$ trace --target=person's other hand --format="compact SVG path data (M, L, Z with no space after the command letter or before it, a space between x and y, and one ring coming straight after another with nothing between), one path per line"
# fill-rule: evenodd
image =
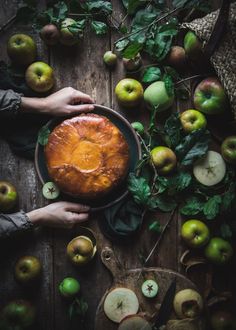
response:
M49 114L53 116L64 116L77 113L88 112L94 109L94 104L93 106L94 100L90 96L82 92L71 87L66 87L44 98L40 98L22 97L21 102L20 111L25 112L32 112L36 113Z
M88 220L89 216L88 212L90 208L88 206L69 202L57 202L48 205L44 207L31 211L26 214L31 222L34 224L39 225L54 227L71 228L76 224Z

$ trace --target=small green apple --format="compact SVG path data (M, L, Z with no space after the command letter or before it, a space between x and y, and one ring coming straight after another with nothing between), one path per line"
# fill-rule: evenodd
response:
M116 85L115 89L115 93L118 101L121 105L125 107L130 108L137 106L142 102L143 98L143 88L140 82L134 79L130 78L126 78L122 80Z
M195 248L198 248L203 246L206 245L210 238L210 233L208 227L201 221L194 219L192 219L187 221L182 225L181 232L181 236L188 246Z
M87 264L94 256L96 252L96 246L93 245L93 243L89 237L81 235L76 237L69 242L67 246L67 254L70 260L74 265L78 265L79 266Z
M41 39L46 43L44 44L51 46L56 45L59 41L60 37L60 33L56 25L52 24L47 24L41 29L40 34Z
M143 135L145 131L143 124L140 122L135 122L131 123L131 125L134 129L135 131L141 135Z
M221 148L221 153L223 157L227 162L231 164L236 165L236 135L232 136L230 136L225 139L222 143Z
M72 46L78 43L78 37L69 30L69 27L75 24L76 24L76 22L75 20L70 18L66 18L61 24L60 35L60 41L63 45L68 46Z
M151 109L156 108L158 113L170 108L174 101L174 95L170 96L167 92L165 84L163 81L157 81L148 86L144 92L144 100L147 105L148 108Z
M148 298L152 298L156 297L157 293L158 293L159 287L156 281L155 281L151 279L148 279L144 281L141 288L142 292L143 295Z
M194 109L189 109L180 114L180 118L181 124L185 133L190 133L195 130L199 129L204 128L207 126L207 121L205 115L200 112Z
M4 181L0 181L0 212L7 212L12 210L15 206L17 202L18 196L16 189L10 182Z
M53 70L47 63L41 62L36 62L32 64L27 68L25 75L26 82L29 87L36 92L42 93L48 91L53 87L54 83L54 79Z
M1 319L5 321L6 321L6 325L9 325L9 329L24 329L29 327L32 326L35 320L36 312L35 307L29 302L25 300L20 299L18 300L12 301L6 305L3 309L1 313Z
M233 255L233 249L231 244L227 241L219 237L214 237L213 239L212 237L205 249L205 255L208 260L214 264L219 265L223 265L229 262L229 261Z
M69 277L65 278L64 279L59 285L59 291L62 296L66 298L72 298L76 296L80 290L80 285L78 281L75 278Z
M133 71L137 70L141 67L142 63L142 59L140 54L138 53L136 56L130 59L126 58L123 58L123 62L124 68L128 71Z
M35 61L37 53L37 49L35 41L29 36L25 34L14 34L8 41L7 47L7 51L8 55L13 63L13 64L21 66L27 66L33 62Z
M185 36L184 39L184 47L186 54L190 59L194 60L198 60L202 55L202 44L201 42L194 32L190 31L188 31Z
M195 89L193 99L195 108L200 111L208 115L212 115L224 113L226 109L227 105L227 98L223 87L218 79L214 77L209 77L200 82Z
M179 69L183 69L183 68L186 63L186 57L185 50L183 47L179 46L172 46L166 60L168 64L178 70Z
M117 61L117 55L111 51L106 51L103 56L103 60L106 65L110 67L114 67L116 65Z
M29 284L36 280L40 277L42 269L42 266L40 261L37 257L33 256L24 256L20 258L19 258L15 266L15 277L18 282L22 284Z
M152 149L150 154L151 158L151 160L156 168L159 174L163 175L167 175L175 169L177 161L175 153L169 148L164 146L159 146Z

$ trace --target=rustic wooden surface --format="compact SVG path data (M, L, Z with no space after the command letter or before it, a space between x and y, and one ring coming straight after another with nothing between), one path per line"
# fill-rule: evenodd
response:
M82 288L82 293L89 304L88 319L88 329L92 330L94 326L95 314L97 306L104 293L111 285L111 276L100 260L99 254L104 246L112 246L116 255L125 268L129 269L141 267L141 262L138 256L141 252L145 257L156 239L156 235L148 233L147 226L150 219L146 217L142 230L137 239L124 246L110 243L101 233L98 224L101 214L94 214L87 225L96 232L98 243L98 254L89 269L79 270L73 267L66 258L65 248L70 239L76 235L76 228L69 230L55 230L44 228L29 234L27 233L16 239L1 243L0 250L0 308L11 299L22 297L32 299L37 306L38 314L34 330L64 330L69 329L69 321L65 303L58 294L58 285L65 276L74 276L80 280ZM145 109L134 109L134 111L125 111L118 106L114 96L114 88L118 81L124 77L125 73L120 62L114 71L110 72L105 68L102 59L105 50L110 49L112 43L117 36L113 34L103 37L98 37L87 30L84 38L77 47L68 48L60 46L50 49L43 45L38 36L34 35L38 43L39 57L49 63L55 69L56 83L55 90L67 86L77 88L93 96L98 104L109 106L122 113L131 121L140 119L147 121L148 115ZM36 175L33 162L15 156L4 141L0 141L0 179L10 180L17 188L19 192L19 207L26 211L43 206L46 203L41 194L41 185ZM150 260L147 266L167 268L184 273L179 261L180 256L185 248L180 239L179 231L182 219L176 214L167 232L163 238L158 248ZM13 267L18 257L26 254L37 255L43 263L43 277L38 286L29 291L22 289L15 281L13 275ZM0 35L0 58L7 60L6 49L6 43L10 35L16 32L32 33L29 27L13 25ZM0 26L15 14L19 0L2 0L0 6ZM233 290L232 286L235 281L229 281L232 272L228 271L216 271L224 290L228 289ZM193 276L200 290L204 290L205 282L205 269L196 269ZM113 0L114 13L117 18L123 15L121 1ZM157 213L156 217L164 224L169 215ZM189 103L175 104L179 109L188 108ZM42 8L44 7L44 1L40 1Z

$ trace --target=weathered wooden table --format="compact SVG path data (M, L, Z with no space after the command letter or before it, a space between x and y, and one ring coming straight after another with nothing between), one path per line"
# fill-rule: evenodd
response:
M96 233L98 241L98 254L88 271L74 268L67 259L65 249L67 244L72 237L76 236L76 229L64 230L42 228L34 233L28 233L16 239L2 243L0 251L0 308L9 300L20 297L32 299L35 303L38 311L37 321L34 329L43 330L64 330L69 328L69 322L65 304L58 293L58 285L64 277L71 276L78 278L81 283L83 295L89 304L89 329L93 329L96 307L104 292L110 285L110 275L101 262L99 254L104 246L113 246L115 253L126 268L135 268L141 265L138 255L142 253L145 257L156 240L156 235L150 233L147 229L147 225L150 220L147 215L139 237L126 246L111 243L103 236L98 227L99 215L94 214L88 224ZM114 88L118 81L124 77L125 73L121 63L111 72L105 68L102 59L105 50L109 50L115 37L112 33L105 37L98 37L88 31L77 47L70 48L62 47L46 48L37 35L33 35L38 43L39 58L49 63L55 69L56 85L56 90L66 86L72 86L93 96L98 104L105 105L123 113L130 121L137 120L147 120L149 114L144 110L128 111L124 112L118 105L114 96ZM15 156L4 141L0 141L0 179L6 179L15 184L19 192L19 207L26 211L43 206L45 202L41 193L41 185L35 171L34 163ZM181 216L176 215L156 251L147 265L168 268L184 273L180 263L180 256L185 248L180 239ZM14 279L13 268L18 257L26 254L39 256L43 264L43 277L39 285L29 292L21 288ZM1 59L7 59L6 50L6 43L10 35L17 32L33 33L29 27L11 25L5 32L0 34L0 49ZM0 6L0 26L15 14L19 1L15 0L2 0ZM113 4L114 12L117 18L123 16L123 11L121 1L115 0ZM231 283L228 279L230 271L219 273L220 281L232 289ZM205 279L204 272L200 269L196 270L194 276L197 283L204 283ZM164 224L169 215L157 213L157 218ZM188 102L181 104L175 104L176 107L188 107ZM41 0L41 5L44 9L45 3ZM200 284L200 291L205 286Z

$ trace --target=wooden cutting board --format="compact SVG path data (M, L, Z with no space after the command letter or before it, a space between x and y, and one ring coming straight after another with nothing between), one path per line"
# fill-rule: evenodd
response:
M188 279L182 275L171 270L158 268L131 269L129 270L124 269L115 255L113 250L107 247L102 250L101 257L102 261L111 273L113 278L112 286L106 291L99 304L96 313L95 330L116 330L119 325L111 321L107 318L103 310L103 306L106 295L112 289L119 287L125 287L134 291L138 298L140 306L140 312L144 312L147 313L147 319L158 313L158 310L166 292L175 276L177 280L176 288L176 292L183 289L191 288L196 290L196 286ZM159 291L157 296L152 299L144 297L141 291L141 285L145 279L155 279L159 286ZM173 312L172 319L176 318Z

